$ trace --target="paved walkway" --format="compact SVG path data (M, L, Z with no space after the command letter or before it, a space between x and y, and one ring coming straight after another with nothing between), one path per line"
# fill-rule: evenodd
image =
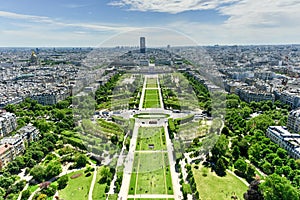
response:
M127 199L130 183L131 174L133 166L134 154L136 147L136 145L137 141L139 124L137 123L135 123L135 124L132 137L130 144L129 151L127 156L125 160L123 178L122 183L119 194L119 199L125 200L126 199Z
M142 110L143 108L144 99L145 95L145 90L147 82L147 76L145 76L144 81L142 92L140 99L139 106L139 110Z
M98 169L95 165L94 167L94 172L92 181L90 186L88 198L89 200L93 200L92 196L94 187L96 182L97 173L97 169Z

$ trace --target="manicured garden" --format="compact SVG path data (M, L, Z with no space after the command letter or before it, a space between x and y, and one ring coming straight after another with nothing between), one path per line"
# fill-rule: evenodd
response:
M138 131L138 136L136 150L166 150L165 135L163 127L150 127L152 128L146 127L140 127Z
M129 198L126 200L152 200L154 199L146 198ZM155 200L175 200L172 198L155 198Z
M155 78L147 78L147 80L146 87L149 88L157 88L157 79Z
M195 169L195 164L193 167L193 172L195 181L197 185L197 189L200 195L201 200L202 199L208 200L223 199L231 199L231 196L237 196L239 200L240 199L243 199L243 193L247 192L247 187L243 182L233 175L228 173L224 176L222 177L215 174L215 172L211 172L211 169L200 165L197 165L198 169Z
M168 161L168 154L161 152L156 152L154 153L136 153L133 166L133 170L130 182L129 194L173 194L172 182L171 178L170 169Z
M160 113L138 113L140 114L135 114L134 116L135 118L146 119L160 119L167 118L171 115L168 114Z
M143 106L145 108L159 108L160 106L159 93L158 89L146 89L145 92L145 94Z

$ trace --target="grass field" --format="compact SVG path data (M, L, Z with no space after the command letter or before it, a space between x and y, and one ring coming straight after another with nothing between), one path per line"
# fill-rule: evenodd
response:
M136 153L134 158L133 171L131 177L130 183L129 194L173 194L172 182L171 177L167 153L159 152L155 152L151 153Z
M147 80L146 87L149 88L157 88L157 79L155 78L147 78Z
M69 181L67 185L64 189L59 191L59 196L61 199L70 200L87 200L90 187L93 175L93 172L90 176L86 177L84 171L86 169L82 169L84 170L80 170L69 174L68 173ZM70 178L70 177L75 174L82 174L82 175L76 178Z
M248 187L241 181L239 179L232 175L227 173L227 175L223 177L218 177L215 173L210 171L210 169L207 169L206 172L207 176L203 176L203 166L199 166L199 169L197 169L193 168L193 172L195 180L197 185L197 189L200 195L200 199L211 200L219 199L226 200L230 200L232 195L237 195L238 199L243 199L243 193L247 192Z
M138 113L140 114L136 114L135 113L134 118L147 119L161 119L170 117L170 115L169 114L159 113Z
M144 198L129 198L126 200L152 200L154 199ZM162 198L164 199L160 198L155 198L155 200L175 200L172 198Z
M158 108L160 107L159 92L157 89L146 89L145 92L145 94L143 106L145 108Z
M136 150L166 150L165 137L165 135L163 127L150 127L152 128L146 127L140 127L138 131L138 135L137 142ZM153 148L149 148L149 144L155 145L154 146Z
M99 167L97 170L96 182L94 187L92 196L93 200L106 200L105 188L107 184L101 184L97 182L99 181L101 177L100 172L102 168L103 167Z

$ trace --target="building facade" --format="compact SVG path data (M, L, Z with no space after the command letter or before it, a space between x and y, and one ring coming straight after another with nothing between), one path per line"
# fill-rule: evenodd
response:
M15 114L7 112L2 112L2 114L0 110L0 137L6 136L7 135L11 132L14 131L17 127L17 122Z
M146 51L146 41L145 37L140 37L140 53L145 53Z
M241 88L237 88L235 89L235 93L239 96L241 100L248 102L250 102L255 101L253 102L267 101L269 100L273 102L275 101L275 95L269 92L254 90L252 88L248 87L243 87Z
M266 136L268 137L274 142L278 144L279 146L287 151L290 156L296 159L299 159L300 157L300 135L291 133L287 130L287 127L281 126L271 126L267 128Z
M4 137L4 138L0 140L0 170L4 167L10 162L13 161L15 157L20 155L24 153L25 149L25 142L29 142L38 140L39 138L40 133L38 129L30 124L28 124L28 125L21 128L16 135L9 137Z
M296 109L298 110L292 110L289 114L287 122L287 127L288 129L293 131L294 132L299 133L300 131L300 109Z
M1 145L0 146L0 170L8 164L13 158L13 146L9 144L3 144Z

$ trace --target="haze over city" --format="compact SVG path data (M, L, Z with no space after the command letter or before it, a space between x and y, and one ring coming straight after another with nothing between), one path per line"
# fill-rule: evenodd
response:
M241 44L292 44L299 43L300 21L300 4L298 0L282 0L278 1L266 0L214 0L210 1L202 0L173 0L163 1L155 0L151 1L137 0L91 0L87 1L79 0L72 1L64 0L45 1L31 0L1 1L0 12L0 46L34 46L38 47L71 46L88 46L95 47L115 35L121 34L127 31L136 30L143 32L142 27L157 27L177 31L193 39L199 45L213 45L218 44L222 45ZM157 41L162 43L169 38L167 34L160 33ZM129 37L123 44L139 45ZM187 45L176 39L172 41L172 45ZM157 46L158 44L149 42L149 46ZM106 45L114 46L114 43Z

